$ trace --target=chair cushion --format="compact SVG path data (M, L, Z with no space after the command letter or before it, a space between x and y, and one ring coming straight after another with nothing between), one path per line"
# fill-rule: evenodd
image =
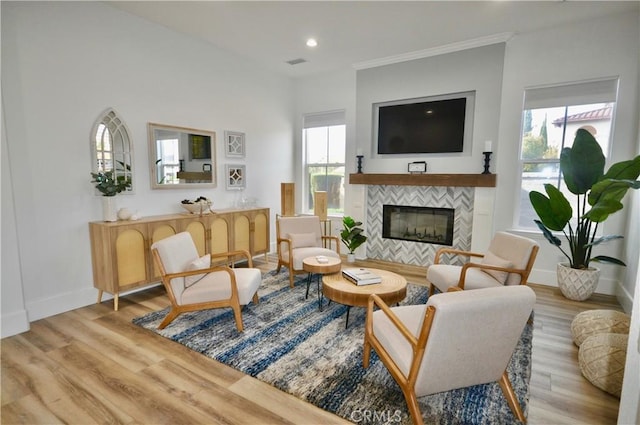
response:
M415 389L418 396L495 381L499 379L506 368L534 306L536 297L534 291L527 286L501 286L478 291L461 291L432 295L426 305L435 307L436 311Z
M446 292L450 287L458 285L462 268L461 266L442 264L435 264L428 267L427 272L427 280L435 286L442 292ZM502 284L496 280L490 275L477 268L472 268L467 270L467 274L465 282L465 289L476 289L502 286Z
M207 274L196 283L185 289L178 304L188 304L229 299L231 296L230 274L225 271L220 271ZM261 282L261 274L259 269L249 268L235 268L233 270L236 275L236 283L238 287L239 301L240 306L248 304L259 287Z
M318 246L317 238L315 233L289 233L289 239L291 240L292 248L293 249L305 247L313 247Z
M530 258L532 251L538 244L531 239L506 232L496 232L487 250L499 257L511 262L513 268L520 269L525 269ZM520 274L510 273L505 283L507 285L516 285L520 284L521 278Z
M513 268L513 263L492 253L491 251L487 251L481 262L483 264L505 268ZM505 283L509 275L508 272L493 270L488 270L482 269L482 271L492 276L496 280L503 284Z
M188 232L182 232L155 242L150 248L156 249L160 257L165 270L168 274L183 272L191 262L199 258L199 254L191 236ZM185 289L184 277L171 279L170 285L177 299L179 299L181 292Z
M189 263L185 271L190 271L209 268L211 265L211 258L210 254L207 254ZM201 274L195 275L185 277L185 289L197 282L205 276L205 273Z
M409 372L413 355L411 346L398 329L381 310L373 312L373 328L374 334L381 344L403 373L406 376ZM427 305L422 305L418 305L395 307L391 308L393 312L417 339L423 322Z
M321 247L305 247L301 248L298 248L292 251L292 261L290 262L292 265L294 270L303 270L303 261L305 258L318 256L322 255L323 256L340 259L340 255L334 251L330 249ZM286 261L288 253L283 253L283 257Z

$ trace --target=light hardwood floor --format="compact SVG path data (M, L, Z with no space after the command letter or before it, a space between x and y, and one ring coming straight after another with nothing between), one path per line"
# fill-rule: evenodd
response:
M1 340L2 390L1 423L40 424L67 423L81 424L104 423L146 424L172 423L241 424L315 424L348 423L341 419L275 389L235 370L131 324L132 318L163 308L169 304L161 286L121 297L119 312L112 311L112 302L108 301L33 322L30 331ZM538 297L535 309L531 388L528 416L529 424L616 424L619 400L593 386L581 376L577 362L577 349L571 342L570 323L575 314L583 310L599 308L621 309L614 297L597 295L585 302L573 302L563 298L558 289L531 284ZM402 266L392 270L404 275L412 283L424 282L424 268ZM270 257L270 264L258 259L255 264L265 270L274 269L276 262ZM374 262L359 262L358 264L389 268L389 264Z

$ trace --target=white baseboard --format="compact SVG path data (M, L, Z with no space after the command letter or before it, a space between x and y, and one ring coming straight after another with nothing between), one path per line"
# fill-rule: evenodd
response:
M617 298L624 311L628 314L631 314L633 307L633 297L623 285L620 281L618 284ZM640 344L640 338L639 341Z
M71 292L67 292L43 299L41 299L27 303L26 307L31 322L86 306L95 303L97 299L97 289L90 287Z
M558 287L557 280L556 270L551 271L547 270L536 269L534 268L531 273L528 280L529 282L547 286ZM619 282L601 276L597 287L595 293L615 296L619 294Z
M1 328L1 337L3 338L19 334L28 331L30 328L27 311L23 309L19 311L1 315L1 320L2 321Z
M96 303L98 294L98 290L92 287L73 292L68 292L64 294L59 294L53 297L32 302L26 305L29 319L33 321L41 319ZM155 286L162 285L161 283L156 283L126 292L120 293L120 297L132 293L148 289ZM113 299L112 295L105 292L102 297L102 301Z

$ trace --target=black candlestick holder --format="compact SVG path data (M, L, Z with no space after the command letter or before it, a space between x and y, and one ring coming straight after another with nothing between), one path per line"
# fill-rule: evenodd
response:
M361 174L362 172L362 163L363 155L357 155L357 173Z
M482 174L491 174L490 170L489 172L490 163L490 159L492 152L483 152L484 158L484 172L483 170Z

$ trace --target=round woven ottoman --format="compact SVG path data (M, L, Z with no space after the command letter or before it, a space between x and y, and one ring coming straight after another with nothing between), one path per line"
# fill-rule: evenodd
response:
M588 336L604 333L628 334L630 325L630 316L622 312L613 310L587 310L576 315L571 325L571 330L574 343L579 347Z
M584 377L594 385L610 394L620 398L624 373L628 338L628 334L622 334L605 333L590 336L584 340L579 349L579 367Z

